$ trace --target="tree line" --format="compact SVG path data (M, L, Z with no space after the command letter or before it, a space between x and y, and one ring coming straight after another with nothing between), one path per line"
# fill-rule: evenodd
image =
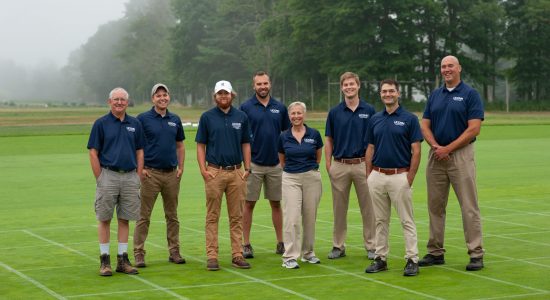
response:
M314 95L321 102L330 100L326 90L337 92L339 74L349 70L357 72L365 83L362 96L375 96L375 82L385 78L395 78L404 83L403 97L411 99L415 91L426 95L440 83L439 62L448 53L460 58L463 69L463 77L477 88L487 103L503 101L507 92L513 100L528 102L550 100L550 21L550 1L546 0L340 0L131 0L127 5L125 18L102 25L81 48L73 52L64 70L77 90L78 97L104 102L106 93L115 86L126 87L134 99L148 101L150 87L157 82L165 82L179 101L188 104L210 103L210 93L215 82L222 79L230 80L244 98L251 93L251 77L256 70L263 70L270 73L276 93L300 97Z

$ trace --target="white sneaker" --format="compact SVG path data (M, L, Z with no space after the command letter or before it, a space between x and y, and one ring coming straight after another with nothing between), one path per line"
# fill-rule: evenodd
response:
M313 264L319 264L320 262L320 258L319 260L316 256L312 256L308 258L302 257L301 260L303 262L307 262Z
M282 267L284 267L288 269L295 269L299 268L299 266L295 259L291 259L287 261L285 261L283 262Z

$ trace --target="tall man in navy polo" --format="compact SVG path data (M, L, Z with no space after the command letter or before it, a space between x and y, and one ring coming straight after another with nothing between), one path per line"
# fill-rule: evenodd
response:
M179 224L177 211L181 177L184 169L185 151L183 141L185 137L181 120L177 115L167 110L170 102L170 94L167 86L159 82L152 87L151 96L153 106L150 110L137 116L143 127L146 143L144 150L144 168L142 173L141 202L140 218L136 225L134 233L134 254L136 267L145 267L145 242L148 236L151 214L159 192L162 196L166 223L166 231L169 254L168 261L177 264L185 264L185 259L180 256L179 231Z
M205 184L207 210L205 232L206 236L207 270L214 271L219 270L218 255L218 225L220 214L222 197L225 192L229 219L232 254L232 265L237 268L246 269L250 268L250 264L243 258L241 245L242 237L242 210L246 195L246 181L250 171L250 131L248 119L245 113L234 108L231 104L236 95L233 91L231 84L227 81L220 81L216 83L213 96L217 106L202 114L195 141L197 142L197 159Z
M442 59L440 69L445 85L433 91L428 100L423 116L421 126L424 137L431 147L426 172L430 226L430 237L427 245L428 253L419 261L420 266L426 266L444 264L444 236L446 209L451 184L461 206L464 233L470 261L465 270L470 271L482 270L483 264L482 227L476 185L476 171L474 159L474 143L480 131L484 113L482 101L477 91L461 81L461 66L457 58L453 56L447 56Z
M418 119L414 114L408 112L399 105L399 85L395 80L387 79L380 82L380 95L386 109L377 113L372 117L367 131L366 171L368 178L368 183L376 219L376 250L374 262L366 269L367 274L387 270L387 259L389 252L388 236L391 213L391 205L393 204L400 219L404 237L406 254L406 264L404 270L404 276L414 276L418 274L418 254L416 226L413 217L412 186L420 161L422 136Z
M328 256L329 260L345 256L345 241L347 233L347 215L351 185L353 183L357 195L362 219L364 244L369 259L374 259L375 246L374 239L375 232L374 225L374 214L366 180L365 166L365 157L366 146L364 142L367 125L371 116L375 114L374 107L359 98L360 82L358 75L351 72L346 72L340 76L340 86L344 96L344 100L329 111L326 123L325 136L325 152L326 168L330 178L332 190L334 222L333 237L333 247Z
M283 254L285 250L282 235L282 225L283 219L281 205L282 196L281 192L282 170L279 161L276 145L278 141L280 133L290 127L290 123L286 106L270 96L271 82L269 76L264 71L259 71L253 77L254 96L240 106L240 110L247 114L252 132L252 142L251 147L252 159L251 168L252 172L247 180L247 201L245 201L243 216L243 254L245 258L254 258L253 248L250 243L250 234L252 223L254 206L259 199L263 182L264 188L264 197L269 200L272 213L272 219L277 239L276 254Z
M139 189L140 185L140 177L143 167L143 151L144 143L142 127L137 119L126 114L129 96L123 88L115 88L110 92L108 102L111 108L110 112L94 122L87 145L92 170L96 180L95 212L98 223L98 233L100 248L100 276L112 276L109 251L110 241L110 223L116 206L118 229L118 250L116 271L128 274L138 274L137 270L131 266L127 253L129 229L129 220L135 220L139 217L140 205Z

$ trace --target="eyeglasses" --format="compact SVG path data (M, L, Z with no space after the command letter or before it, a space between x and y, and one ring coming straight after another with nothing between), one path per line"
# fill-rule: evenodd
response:
M111 101L116 102L124 102L128 101L128 99L122 98L113 98L115 99L111 99Z

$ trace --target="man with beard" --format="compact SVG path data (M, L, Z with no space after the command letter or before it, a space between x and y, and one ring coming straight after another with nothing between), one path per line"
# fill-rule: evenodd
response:
M345 242L347 231L347 215L351 183L354 185L361 213L364 245L369 259L374 259L375 249L374 238L375 234L374 215L366 179L365 151L366 153L365 136L370 117L375 114L374 107L359 98L360 82L358 75L351 72L344 72L340 78L340 84L341 90L344 95L344 100L330 110L327 119L325 133L326 138L325 145L325 154L326 168L330 178L332 190L334 222L333 235L333 247L328 255L328 259L335 259L346 256L345 247Z
M259 198L263 182L264 188L264 198L269 200L272 213L272 221L277 238L276 253L283 254L285 250L282 235L281 183L282 177L282 170L279 161L276 145L281 132L289 128L289 119L286 106L270 96L271 82L267 73L260 71L253 76L253 86L255 93L251 98L240 106L240 110L247 114L250 124L252 135L251 154L252 152L251 173L247 180L247 198L245 202L243 216L243 257L248 258L254 258L254 253L250 241L250 235L254 208Z
M195 141L197 142L197 159L201 174L205 182L206 204L207 211L205 228L207 260L207 270L215 271L220 269L218 261L218 226L221 208L222 197L225 192L229 222L232 255L232 267L244 269L249 269L250 265L243 257L241 245L242 237L242 209L246 194L246 181L250 171L250 131L248 119L245 113L234 108L231 104L236 95L233 91L230 82L222 80L216 83L213 96L216 106L201 115Z
M142 124L144 131L146 143L144 151L144 168L142 176L140 220L136 223L134 234L134 254L136 267L145 267L145 242L148 235L151 215L156 200L160 192L162 197L166 223L166 231L169 254L168 261L177 264L185 264L185 259L180 256L179 231L179 224L177 211L181 177L183 172L185 152L183 141L185 137L181 120L178 116L167 109L170 102L170 93L166 85L159 83L153 86L151 93L153 108L137 116Z

